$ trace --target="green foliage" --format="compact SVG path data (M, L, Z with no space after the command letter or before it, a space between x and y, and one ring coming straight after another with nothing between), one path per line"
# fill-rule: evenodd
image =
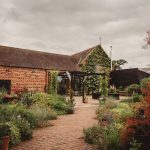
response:
M21 140L21 136L19 128L17 128L17 127L13 122L9 122L10 124L10 134L9 132L10 140L10 145L14 145L18 144Z
M10 131L10 129L9 124L2 122L0 122L0 139L1 139L5 136L9 135Z
M137 102L139 102L143 100L143 96L137 93L135 93L134 95L133 93L132 99L134 103Z
M31 130L29 122L25 120L21 119L15 119L13 122L14 124L19 130L21 138L21 142L22 141L28 140L32 138L32 130Z
M111 94L116 94L117 92L118 91L114 88L110 87L108 90L108 93Z
M104 149L109 150L119 150L119 131L122 126L123 125L117 124L112 124L106 127L102 128L102 137L99 143L99 147L102 149L104 146Z
M72 114L74 111L74 105L69 99L68 103L63 97L58 97L56 100L56 98L52 100L50 104L51 108L55 111L60 115L67 114Z
M119 150L121 145L120 144L120 130L122 129L127 118L135 116L134 115L132 108L128 105L130 104L116 102L114 101L108 100L103 104L102 104L96 112L99 123L97 126L89 127L91 128L84 129L85 141L92 144L96 144L100 150Z
M108 80L107 76L104 77L100 76L100 93L103 94L101 95L105 97L108 96Z
M90 127L86 129L83 129L83 132L85 137L85 141L90 144L98 144L99 143L99 139L101 135L100 136L101 130L100 126L92 126L94 127Z
M97 113L97 118L100 124L101 123L104 121L108 123L112 123L114 118L113 117L113 113L110 111L111 110L105 107L101 107L97 110L96 115Z
M97 118L100 124L102 121L107 121L108 123L112 123L114 120L116 116L115 117L116 113L115 115L111 110L117 107L117 102L116 102L112 100L106 100L106 102L98 108L96 112L97 116Z
M139 93L140 91L140 85L136 84L133 84L131 85L126 88L126 93L127 91L128 95L133 95L133 93Z
M57 79L58 73L57 71L50 71L50 77L49 82L48 93L51 94L57 94L57 89L58 83Z
M8 136L10 137L10 145L18 144L20 141L20 133L19 129L14 125L16 124L14 124L10 121L8 122L0 122L0 132L1 130L0 135L0 141L3 137Z
M111 125L103 127L96 125L98 126L94 126L83 130L83 132L85 137L85 141L90 144L94 144L98 145L99 149L104 150L119 150L119 131L122 127L122 125L118 124L111 124Z
M34 127L35 123L35 119L34 116L30 113L28 109L21 105L0 105L0 122L1 126L3 124L6 126L3 126L3 131L9 129L9 132L6 134L10 136L10 145L18 144L19 142L23 140L30 139L32 136L32 130L30 130Z
M14 119L20 118L26 120L30 123L31 128L34 128L35 126L35 119L34 117L28 109L26 109L23 105L19 105L15 104L17 105L4 105L0 106L0 120L5 122L6 120L6 122L10 121Z
M118 103L116 108L114 108L110 111L113 113L114 118L114 122L119 123L124 123L125 122L127 118L134 116L134 114L132 108L128 105L130 104L122 103Z
M106 149L115 150L119 150L120 146L120 130L122 129L124 124L127 119L134 116L134 113L132 109L129 104L125 103L121 103L110 100L106 100L106 101L102 106L101 104L99 108L96 112L98 121L99 121L99 128L101 128L100 132L99 133L100 138L95 140L98 140L99 149L105 150ZM90 134L92 135L92 130Z
M31 106L33 102L32 93L28 92L20 94L20 99L19 99L21 103L29 107Z
M74 112L74 104L70 101L72 100L66 101L66 100L64 96L62 96L55 94L38 93L37 93L36 93L32 95L33 103L34 104L44 107L48 107L47 106L53 110L58 114L60 115L65 114L69 114Z
M113 60L112 65L113 63L113 70L121 69L121 66L127 63L127 61L122 59L118 59L120 60Z
M132 103L133 99L132 101L132 98L124 98L126 99L121 99L120 102L123 103Z
M132 137L130 144L131 145L130 150L140 150L142 145L142 143L138 143L137 140L136 140L133 138Z
M108 56L102 48L101 46L97 46L93 52L88 56L86 64L82 67L82 69L83 67L85 72L94 73L96 72L96 65L101 66L101 71L106 73L110 67L110 60ZM88 77L86 81L86 85L88 89L88 91L93 92L99 92L99 77L97 76L92 76Z
M4 103L4 98L7 93L6 89L2 87L0 90L0 104L3 103Z
M47 105L47 107L45 106L33 105L32 107L31 105L30 111L34 117L35 118L36 118L35 126L37 127L41 127L48 126L48 120L55 119L57 118L57 114L51 110Z
M45 93L36 93L32 95L33 104L36 104L42 106L49 106L50 104L50 102L51 98L55 98L53 97L52 96Z
M140 83L141 88L147 88L147 83L150 83L150 77L142 79L142 81Z

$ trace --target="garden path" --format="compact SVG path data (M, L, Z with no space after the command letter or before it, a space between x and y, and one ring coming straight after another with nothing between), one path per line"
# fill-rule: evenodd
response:
M95 117L95 110L96 110L98 106L98 101L96 100L92 100L90 97L88 104L83 104L80 96L75 98L76 105L76 109L75 114L69 115L59 116L57 120L50 121L53 126L52 126L35 130L33 135L33 139L29 141L23 142L17 146L11 149L12 150L94 150L94 148L85 143L83 137L83 128L86 128L91 126L95 124L97 124L97 120L93 117Z

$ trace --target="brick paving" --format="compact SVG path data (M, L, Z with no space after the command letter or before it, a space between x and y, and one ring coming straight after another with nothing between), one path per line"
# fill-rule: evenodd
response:
M33 139L29 141L23 142L17 146L12 148L11 150L94 150L94 148L84 142L83 135L83 128L86 128L98 123L96 119L94 119L95 115L95 110L96 110L98 106L98 102L95 100L90 100L88 104L82 104L81 102L81 98L76 98L76 104L77 102L75 114L61 116L56 120L51 121L52 126L35 130L34 131L33 135Z

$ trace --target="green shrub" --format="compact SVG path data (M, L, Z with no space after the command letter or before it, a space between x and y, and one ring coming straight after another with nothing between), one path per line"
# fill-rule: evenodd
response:
M28 140L32 138L32 130L31 130L29 122L25 120L21 119L17 119L13 121L15 125L19 130L21 138L21 142L22 141Z
M132 103L132 98L128 98L124 99L122 99L121 98L120 103Z
M11 122L10 123L10 135L9 133L10 139L10 145L15 145L19 143L20 143L21 139L20 131L18 127L16 126L17 125Z
M108 93L111 94L116 94L117 92L118 91L114 88L110 87Z
M57 114L48 107L45 107L37 105L33 105L30 109L30 111L34 117L35 119L36 117L36 127L41 127L48 126L48 120L55 119L57 118Z
M100 135L101 131L101 127L99 126L92 126L94 127L90 127L86 129L83 129L83 132L85 137L85 141L90 144L98 144L100 136L102 135Z
M132 99L134 103L137 102L139 102L143 100L143 96L137 93L135 93L134 95L133 93Z
M50 105L53 110L57 112L58 115L69 114L75 113L74 112L74 108L75 104L71 101L70 100L66 101L65 97L64 97L57 95L50 95L50 100L51 98L50 103Z
M141 88L147 88L147 83L150 83L150 77L142 79L142 81L140 83Z
M5 102L3 101L5 96L7 93L6 89L3 87L0 89L0 99L2 103Z
M31 128L33 128L35 124L35 119L31 113L30 113L28 109L21 105L1 105L0 108L0 123L3 124L7 125L7 127L5 126L3 129L4 130L8 128L9 126L9 130L8 134L10 137L10 145L14 145L19 143L19 142L23 140L30 139L32 136L32 132Z
M117 106L117 102L116 102L113 100L107 100L105 103L105 107L111 109L118 107Z
M71 104L67 104L65 110L66 114L73 114L75 109L74 108Z
M20 99L19 99L21 103L22 103L27 106L30 107L33 103L32 93L28 92L24 93L21 93L20 95Z
M133 136L130 143L130 150L140 150L142 147L142 143L140 143L136 140L135 140Z
M36 94L32 94L32 96L33 104L37 104L41 106L46 106L50 105L50 96L48 94L44 93L34 93Z
M128 104L122 103L118 103L118 104L117 108L112 109L111 112L114 112L112 113L117 114L115 120L114 119L115 122L124 123L125 122L127 118L134 116L134 113L132 109Z
M96 112L98 121L99 121L100 124L102 121L107 121L105 122L112 123L113 121L113 114L110 109L109 109L105 107L100 107Z
M36 93L32 95L33 103L43 107L47 107L48 106L54 110L58 115L69 114L74 112L74 105L69 102L66 101L65 97L55 94L50 94L40 93Z
M96 115L97 113L97 118L99 121L99 123L103 121L107 121L108 123L112 123L116 117L117 114L113 113L111 110L117 107L117 102L110 100L108 100L104 103L106 104L101 105L99 108L98 110L97 108Z
M34 128L35 126L36 119L35 118L29 110L22 105L17 105L18 104L14 105L1 105L0 108L0 120L8 121L18 118L18 117L22 119L27 120L30 124L31 128Z
M127 94L131 96L133 93L140 93L140 89L141 89L140 85L136 84L131 84L133 85L128 86L126 89Z
M20 132L18 128L17 129L16 125L11 122L1 122L0 125L0 141L3 137L8 136L10 137L10 145L14 145L19 143L20 141Z
M104 127L102 127L98 125L99 126L94 126L83 130L84 135L85 137L85 141L90 144L94 144L98 145L99 149L102 150L119 150L119 132L120 130L123 126L120 124L112 124Z
M106 127L102 128L101 135L102 133L102 137L100 141L99 142L99 147L102 148L106 149L107 150L119 150L119 131L122 126L119 124L120 125L116 124L112 124Z
M31 128L35 128L36 123L36 119L33 114L29 111L30 110L26 108L22 105L17 105L15 106L13 111L15 116L17 117L21 117L20 118L25 120L29 122Z

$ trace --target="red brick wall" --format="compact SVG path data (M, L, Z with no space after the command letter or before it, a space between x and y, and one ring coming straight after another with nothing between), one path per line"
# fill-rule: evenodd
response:
M8 67L4 67L0 66L0 80L11 80L11 92L17 89L17 90L21 90L26 87L29 91L37 91L44 92L47 81L47 75L45 70L39 69L20 68Z

